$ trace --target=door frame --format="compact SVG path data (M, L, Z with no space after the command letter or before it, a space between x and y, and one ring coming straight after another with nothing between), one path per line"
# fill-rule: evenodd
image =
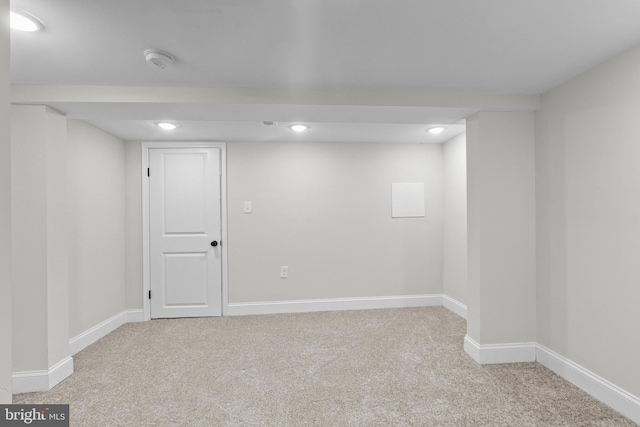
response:
M142 222L143 282L142 291L144 320L147 321L151 319L149 295L150 287L150 223L149 216L150 212L149 205L150 201L149 180L146 172L149 167L149 150L156 148L219 148L221 162L220 169L221 225L221 245L222 303L221 311L223 316L227 315L228 299L228 266L227 261L228 257L227 222L227 181L226 158L226 142L141 142L141 149L142 206Z

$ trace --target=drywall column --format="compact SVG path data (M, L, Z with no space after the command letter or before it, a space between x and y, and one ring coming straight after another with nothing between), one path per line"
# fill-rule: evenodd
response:
M12 308L11 285L11 197L10 126L10 97L9 36L9 0L0 0L0 344L0 396L0 404L11 403L12 388L11 384L12 360Z
M491 113L477 113L467 121L468 261L468 325L465 349L478 363L503 363L535 360L535 299L535 156L534 113Z
M66 156L66 117L45 106L18 105L12 107L11 124L12 225L13 317L13 393L48 390L72 373L73 365L69 349L68 270Z
M443 290L446 306L466 318L467 290L467 202L466 151L466 134L461 134L443 144L444 225L443 254Z

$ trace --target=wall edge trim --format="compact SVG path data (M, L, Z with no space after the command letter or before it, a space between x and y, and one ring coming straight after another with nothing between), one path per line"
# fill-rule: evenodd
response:
M70 339L69 343L71 355L74 355L88 346L94 343L124 324L134 322L139 322L144 320L144 313L142 309L136 310L125 310L111 317L82 333Z
M124 312L126 316L126 323L134 323L141 322L145 321L144 314L144 310L142 309L129 309L124 311Z
M73 358L70 356L67 357L46 370L14 372L12 375L12 389L13 394L33 392L48 391L68 377L73 373Z
M413 295L370 297L338 298L279 301L236 303L228 303L224 315L246 315L296 313L326 311L353 310L370 309L438 306L442 305L442 294L426 294L424 295Z
M452 298L445 294L443 294L443 306L459 316L466 320L467 318L467 305L460 302L453 298Z
M536 344L536 360L541 364L563 378L630 419L634 422L640 424L640 398L632 394L565 357L540 344Z
M118 313L94 326L82 333L74 337L69 340L70 351L73 356L88 346L92 344L127 322L127 317L125 311Z
M464 341L464 351L479 364L489 364L531 362L536 361L636 423L640 424L640 398L632 394L565 357L538 343L532 342L481 345L466 334ZM450 297L440 294L377 297L323 299L240 303L230 303L227 307L226 315L240 315L313 312L322 311L439 306L441 305L462 317L466 317L456 311L466 306ZM13 394L50 390L73 373L73 358L70 355L46 370L13 372L12 377ZM125 323L145 321L143 309L129 309L117 314L70 340L72 355L105 336Z
M634 395L563 356L538 343L514 343L481 345L467 335L464 340L464 351L479 364L513 363L524 362L537 362L592 396L620 413L634 422L640 424L640 397Z
M464 350L470 356L479 364L494 364L509 363L532 362L536 361L536 342L513 343L497 344L490 344L484 345L478 343L466 334L464 341Z
M11 404L12 402L12 394L10 391L3 388L0 388L0 404Z

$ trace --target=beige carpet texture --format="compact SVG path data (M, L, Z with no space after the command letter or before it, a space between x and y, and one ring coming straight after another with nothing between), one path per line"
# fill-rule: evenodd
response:
M463 350L466 321L442 307L430 307L251 316L159 320L125 325L74 356L75 373L49 392L15 395L13 403L36 404L70 404L71 426L475 426L636 426L634 423L537 363L478 365Z

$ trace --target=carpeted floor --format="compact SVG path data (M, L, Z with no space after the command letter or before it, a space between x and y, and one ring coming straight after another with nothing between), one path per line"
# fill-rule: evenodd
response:
M71 426L493 426L636 426L632 422L543 367L536 363L480 366L463 352L466 321L441 307L232 317L161 320L125 325L75 356L75 374L49 392L14 395L14 403L70 403Z

